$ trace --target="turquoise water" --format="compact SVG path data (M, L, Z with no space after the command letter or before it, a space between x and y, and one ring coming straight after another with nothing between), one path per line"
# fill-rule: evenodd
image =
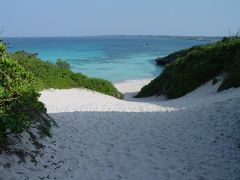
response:
M44 60L54 62L60 57L70 63L71 67L74 72L80 72L91 77L96 77L106 79L114 82L135 79L147 78L159 75L163 68L155 65L154 59L160 56L165 56L172 52L195 45L205 44L211 42L211 39L202 41L203 40L198 40L182 38L160 37L129 36L102 36L100 37L63 37L41 38L5 38L4 41L9 44L9 51L13 52L19 50L24 50L33 53L38 53L38 57Z

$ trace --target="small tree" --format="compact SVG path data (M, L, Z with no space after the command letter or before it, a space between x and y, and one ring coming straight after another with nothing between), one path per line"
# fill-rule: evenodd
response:
M56 64L59 68L70 70L70 64L65 61L61 59L57 59Z

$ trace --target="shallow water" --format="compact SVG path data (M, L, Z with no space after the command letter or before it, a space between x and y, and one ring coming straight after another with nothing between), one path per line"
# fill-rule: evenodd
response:
M9 51L24 50L33 53L38 53L38 57L49 61L54 62L59 58L63 59L70 63L71 67L74 72L80 72L91 77L96 77L106 79L115 82L133 79L138 79L154 77L160 74L162 70L162 67L156 66L154 60L156 57L165 56L172 52L195 45L205 44L211 42L211 39L205 41L201 40L181 38L161 37L128 36L102 36L100 37L62 37L40 38L4 38L4 41L9 44Z

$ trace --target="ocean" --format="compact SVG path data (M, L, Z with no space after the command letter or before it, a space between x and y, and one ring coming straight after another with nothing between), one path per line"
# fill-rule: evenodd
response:
M24 50L31 53L37 53L38 57L46 61L54 62L59 58L60 58L66 61L71 65L71 69L75 72L80 72L91 77L103 78L115 82L137 79L149 78L157 76L161 73L163 67L155 65L154 58L165 56L175 51L197 45L209 43L214 41L214 39L201 39L173 37L139 36L101 36L97 37L52 37L30 38L3 38L4 42L8 44L10 53L20 50Z

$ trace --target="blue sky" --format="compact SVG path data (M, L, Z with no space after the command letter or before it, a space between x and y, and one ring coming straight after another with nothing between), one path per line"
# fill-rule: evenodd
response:
M118 34L129 35L195 35L213 36L222 35L227 35L230 30L233 34L240 30L240 0L1 0L0 13L0 26L1 36L74 36L97 35L114 35Z

